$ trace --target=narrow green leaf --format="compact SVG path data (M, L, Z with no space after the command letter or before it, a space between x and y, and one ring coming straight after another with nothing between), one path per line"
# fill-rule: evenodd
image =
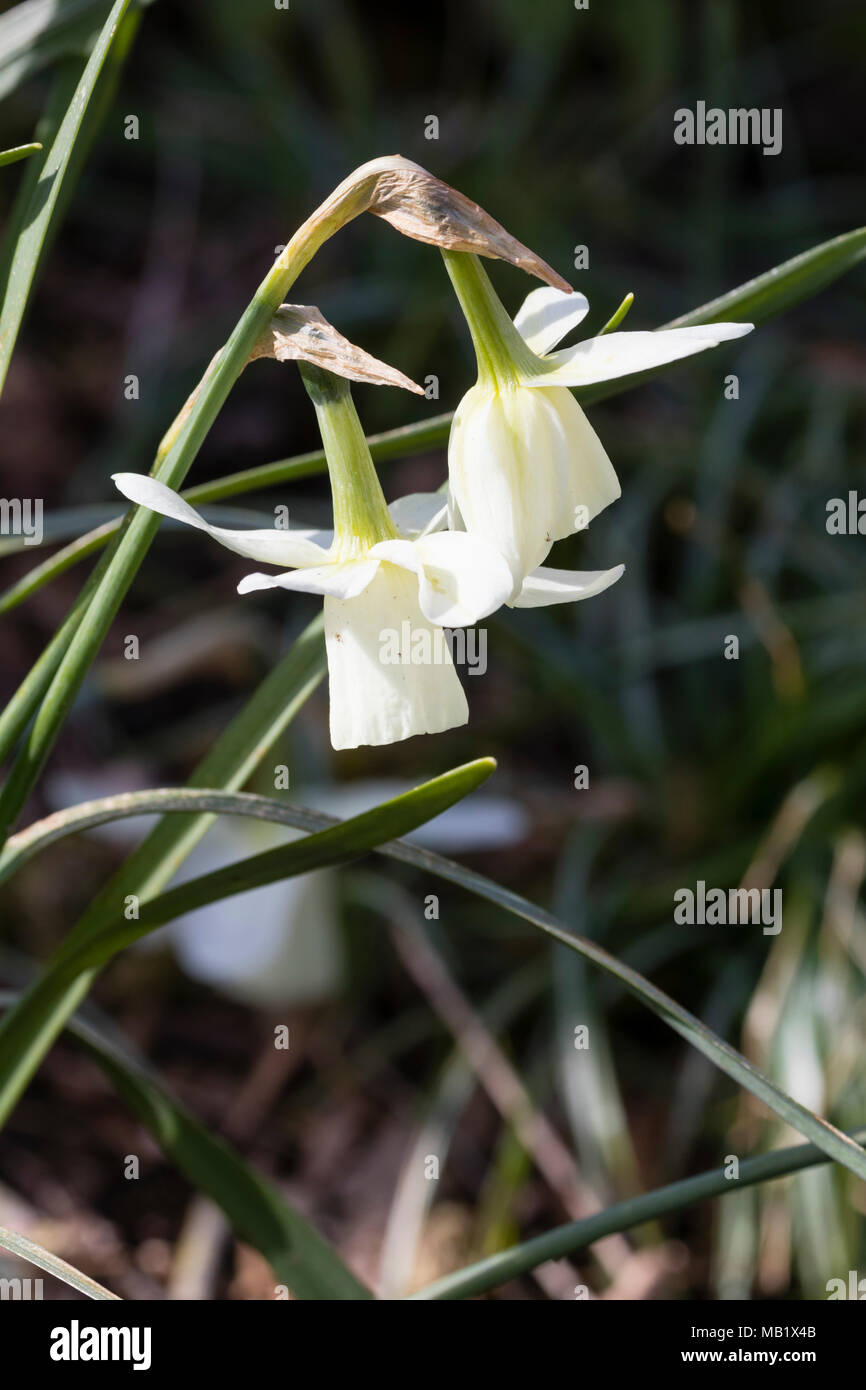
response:
M9 269L22 232L26 225L46 156L43 152L52 146L81 76L85 60L84 56L78 58L65 57L58 62L52 78L47 99L33 136L41 144L43 153L29 161L19 178L13 203L4 221L0 259L0 301L4 295L9 275Z
M176 813L203 813L212 818L218 815L232 815L255 818L296 827L300 808L272 798L249 793L192 787L147 790L120 794L83 803L55 813L31 825L8 840L0 856L0 883L10 878L25 862L50 845L70 835L86 832L108 823L144 815Z
M13 164L29 157L42 150L43 146L38 141L0 151L0 167Z
M319 450L242 471L187 489L183 495L192 504L221 500L227 497L268 488L301 477L324 472L326 468L324 451ZM403 426L369 436L367 440L374 462L379 463L409 456L426 451L447 439L452 413L438 415L411 425Z
M289 1205L274 1186L256 1173L225 1141L213 1136L168 1093L143 1059L96 1024L77 1016L69 1019L68 1029L106 1074L120 1096L153 1135L165 1153L197 1189L211 1198L224 1212L237 1236L255 1247L267 1259L278 1280L288 1286L298 1299L349 1300L372 1298L370 1291L351 1273L334 1250L303 1217ZM17 1001L12 992L0 992L0 1007ZM89 1295L115 1297L107 1293Z
M34 267L35 275L57 232L69 200L94 140L115 97L121 72L139 25L141 15L139 7L127 11L107 56L84 115L62 182L62 188ZM91 32L86 43L59 46L48 99L33 136L46 151L52 148L72 102L83 72L89 50L98 35L98 26L107 9L106 0L101 0L94 12L95 31ZM0 258L0 297L4 296L9 279L9 270L21 236L29 221L47 156L30 161L19 181L14 203L6 221ZM50 28L61 13L61 7L50 0L45 17ZM28 57L34 57L35 45L28 47Z
M23 576L0 595L0 614L11 610L45 585L94 552L99 550L119 527L119 522L101 526L70 543Z
M302 455L233 474L183 490L181 495L194 506L214 502L239 494L261 490L325 470L324 451L317 450ZM40 564L0 595L0 614L9 610L77 563L105 546L121 529L123 518L113 518L80 535L61 551ZM446 430L451 417L439 415L416 427L401 427L369 436L367 441L375 462L407 457L423 452L438 440L444 422ZM17 550L24 547L17 542L7 548ZM0 542L0 558L6 552ZM74 518L67 516L70 526ZM226 519L222 524L234 524Z
M85 112L104 62L130 0L116 0L111 10L86 65L70 105L43 165L38 183L33 191L29 218L21 233L13 256L0 318L0 393L3 386L45 239L60 197L66 172Z
M214 785L233 791L243 786L323 677L326 667L321 615L306 628L192 774L189 785L203 787ZM166 884L213 823L214 816L205 812L164 817L96 898L68 937L70 943L86 939L113 919L117 902L132 893L141 898L153 895ZM39 982L23 997L31 1019L27 1047L6 1054L5 1063L0 1063L0 1122L2 1126L57 1034L88 992L91 977L85 976L53 994ZM15 1009L0 1024L0 1054L5 1031L13 1025Z
M24 0L0 16L0 100L4 99L22 82L47 66L71 54L84 58L99 33L107 8L107 0ZM146 6L152 0L137 0L139 6Z
M739 1191L759 1183L776 1180L827 1162L828 1155L812 1143L790 1147L741 1161L737 1180L733 1181L724 1167L684 1179L622 1202L584 1219L563 1225L532 1239L513 1246L445 1277L411 1295L410 1301L452 1300L476 1297L551 1260L562 1259L604 1237L628 1230L678 1211L689 1204ZM866 1145L866 1127L848 1136L853 1143Z
M866 253L866 226L828 240L800 254L712 301L672 321L665 327L683 327L735 319L759 323L776 316L823 289L862 261Z
M21 684L0 714L0 763L5 761L26 728L40 702L49 688L58 667L87 609L91 596L95 592L101 571L101 561L88 578L68 614L40 656L33 664Z
M43 547L72 538L78 543L91 533L89 527L98 530L105 526L111 526L108 536L120 529L124 517L122 499L118 497L114 502L86 507L70 507L44 513L39 536L11 535L0 537L0 558L10 554L34 552ZM237 528L274 526L273 513L246 507L208 506L202 510L206 520L213 524ZM164 524L167 531L189 536L189 531L182 524L165 517Z
M373 809L310 834L308 838L271 849L192 880L142 903L135 921L124 920L122 899L115 903L112 921L85 941L62 946L47 973L69 981L82 972L100 968L121 949L165 923L208 904L262 886L358 857L427 823L473 791L490 776L496 765L492 758L481 758L441 775Z
M98 30L105 5L97 0L67 0L62 6L55 0L24 0L0 15L0 100L4 99L23 81L42 68L69 54L84 56L89 42Z
M624 987L736 1082L756 1096L770 1109L834 1159L862 1178L866 1178L866 1156L860 1147L836 1128L785 1093L724 1040L718 1037L691 1013L637 972L591 941L572 932L554 916L511 891L441 856L402 845L391 847L388 852L401 859L418 865L500 906L537 927L550 937L577 952L620 982Z
M118 1300L118 1296L68 1263L27 1238L0 1225L0 1245L17 1256L44 1270L94 1300Z
M176 916L213 901L362 854L400 834L408 832L442 812L485 780L495 768L493 759L480 759L443 775L368 812L344 822L325 821L325 828L303 840L271 850L142 901L137 918L128 922L124 917L125 896L103 890L98 901L102 917L88 917L65 941L42 976L0 1023L0 1122L5 1121L36 1066L88 990L96 974L120 949ZM167 855L159 861L158 872L165 873ZM310 813L302 813L301 824L310 822Z
M121 947L178 914L254 886L344 860L372 848L449 880L524 919L607 972L735 1081L758 1097L768 1108L860 1178L866 1178L866 1156L857 1143L781 1090L737 1051L650 981L591 941L572 933L552 915L507 889L443 857L405 843L382 843L398 833L396 827L422 824L487 777L494 763L484 758L437 779L384 806L346 822L294 808L299 827L322 827L310 839L261 854L179 887L143 905L138 922L115 924L117 905L106 929L98 930L82 941L67 941L40 984L50 993L77 971L95 971ZM38 1033L38 1010L34 1008L32 1018L24 1008L19 1024L20 1040L11 1028L11 1041L0 1029L0 1081L16 1066L16 1048L26 1049ZM8 1087L0 1087L0 1115Z

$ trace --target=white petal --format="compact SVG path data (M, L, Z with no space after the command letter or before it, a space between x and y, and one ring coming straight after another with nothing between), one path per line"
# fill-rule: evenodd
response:
M351 599L362 593L374 577L379 567L378 560L365 558L361 560L306 567L297 570L273 575L256 573L244 577L238 585L238 592L244 594L264 589L279 588L290 591L332 596L343 599Z
M541 567L526 577L520 592L510 606L517 608L531 608L576 601L597 595L617 581L624 572L624 564L608 570L596 572L574 572Z
M442 629L432 627L422 615L417 598L417 578L406 570L384 563L363 595L347 600L326 597L324 605L325 627L329 669L331 742L336 749L396 742L418 734L439 732L468 722L468 706Z
M754 325L745 323L719 323L678 329L614 333L599 336L552 354L546 360L551 370L541 375L525 378L525 384L534 387L555 385L579 386L613 379L668 363L718 345L722 342L739 338L752 331Z
M289 566L322 564L333 538L332 533L311 530L283 531L276 529L237 531L210 525L174 491L153 478L132 473L113 474L112 479L120 492L130 500L154 511L205 532L222 545L241 555L267 563Z
M551 287L543 287L532 291L526 298L514 319L514 324L529 347L539 356L544 356L564 337L583 320L589 308L588 299L580 292L568 294Z
M414 539L420 535L441 529L447 524L447 512L448 502L446 493L442 492L411 494L390 503L388 509L395 524L403 536Z
M489 542L504 555L511 569L516 586L544 560L554 542L582 528L621 494L618 480L603 447L572 394L564 388L529 390L520 386L495 392L477 385L464 397L455 414L449 442L449 474L452 493L467 531Z
M418 576L418 599L421 610L428 620L441 626L456 627L473 624L502 606L513 592L513 579L510 568L501 553L481 538L462 532L440 532L412 542L399 540L382 542L372 547L370 554L399 566Z

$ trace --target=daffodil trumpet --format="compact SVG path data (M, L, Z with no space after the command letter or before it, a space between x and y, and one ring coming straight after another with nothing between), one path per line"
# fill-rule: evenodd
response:
M753 324L715 323L706 326L644 332L607 332L556 353L551 350L584 319L590 305L584 295L547 287L531 291L512 322L476 256L445 250L442 254L470 331L478 365L478 380L462 399L453 418L448 451L449 481L455 523L498 548L509 564L514 582L512 601L518 604L522 586L557 541L583 528L621 494L619 481L605 450L570 389L627 375L682 358L750 332Z

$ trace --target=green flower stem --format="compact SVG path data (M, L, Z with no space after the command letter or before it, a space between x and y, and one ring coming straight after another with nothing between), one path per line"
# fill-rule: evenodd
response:
M486 271L477 256L460 252L442 251L446 268L470 331L478 365L479 380L495 389L516 384L523 373L531 374L544 368L520 335L493 288Z
M262 282L225 346L213 357L202 380L160 445L152 475L173 489L179 488L229 393L255 346L292 284L324 241L363 209L363 201L350 179L315 211L293 237ZM160 524L160 517L146 508L134 508L127 525L112 542L103 559L104 570L86 612L80 620L0 796L0 844L4 841L40 774L70 708Z
M304 384L315 408L329 473L333 499L335 553L346 560L361 555L379 541L396 538L398 533L391 518L352 397L348 381L312 364L301 361L299 365Z

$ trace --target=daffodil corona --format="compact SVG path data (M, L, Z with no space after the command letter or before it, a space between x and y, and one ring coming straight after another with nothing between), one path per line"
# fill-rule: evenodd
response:
M512 323L476 256L445 251L443 256L471 333L478 366L478 382L463 398L454 414L448 450L449 480L456 523L500 549L510 566L515 587L512 602L518 605L522 582L541 564L554 542L582 529L621 493L619 481L601 442L569 389L641 371L691 354L749 332L753 325L718 323L700 327L645 332L604 334L554 354L550 350L583 319L589 308L585 295L543 287L530 293Z

